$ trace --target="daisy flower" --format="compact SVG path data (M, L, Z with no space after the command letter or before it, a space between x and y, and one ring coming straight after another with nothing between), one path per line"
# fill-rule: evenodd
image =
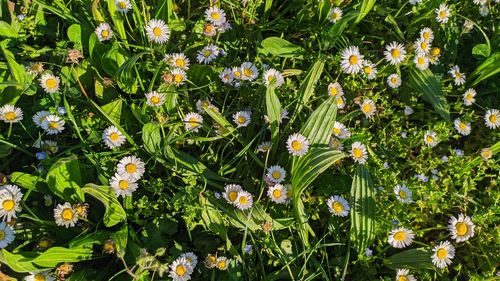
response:
M47 116L41 125L42 129L44 129L48 135L52 135L61 133L65 128L64 125L65 125L65 121L60 118L59 116L50 114L52 115Z
M16 218L16 212L20 211L20 202L22 198L22 194L16 186L11 185L7 185L2 189L0 191L0 217L4 221L11 222L12 218Z
M0 249L2 249L6 247L15 240L15 234L13 228L8 225L4 222L0 222Z
M6 104L0 108L0 120L1 120L7 123L16 123L22 120L23 118L23 113L21 109L12 105L8 104Z
M487 161L487 160L491 159L493 154L490 148L483 148L480 153L480 155L483 159Z
M140 179L143 175L145 171L145 165L143 161L141 159L134 156L125 156L127 157L122 158L117 165L117 173L131 181L136 181Z
M392 65L398 65L403 62L406 57L406 52L404 48L403 44L396 42L392 42L392 43L386 46L386 50L384 51L385 59Z
M375 65L371 61L365 60L363 64L363 69L362 67L363 73L363 74L368 80L372 80L376 78L377 73L377 69Z
M486 126L491 129L495 129L499 127L500 127L500 111L496 109L488 109L486 112L484 117L485 123Z
M429 42L421 38L415 42L416 51L417 53L421 53L428 54L430 50L431 47Z
M165 58L171 67L187 70L189 69L190 61L186 56L184 53L174 53L169 56L168 61L166 55Z
M49 154L53 155L58 152L59 149L58 145L56 141L46 140L47 141L42 141L41 146L44 150L46 150Z
M278 204L282 204L287 202L288 197L286 188L282 185L281 184L277 184L273 186L270 186L267 193L267 194L271 200L272 201Z
M342 51L341 56L341 64L340 64L343 71L349 74L357 74L362 69L364 56L361 55L357 46L350 46Z
M458 86L464 84L466 80L465 74L461 73L459 67L455 65L456 66L452 66L448 72L454 79L454 84Z
M286 176L286 172L281 166L277 165L272 165L274 166L270 166L267 170L267 176L270 180L271 182L276 183L280 183L284 180Z
M106 41L111 39L113 35L113 31L111 29L110 25L107 23L101 23L96 27L95 31L94 31L98 38L100 42Z
M180 258L184 258L189 262L190 262L192 268L194 269L198 263L198 259L196 255L192 252L187 252L180 255Z
M345 106L345 101L343 97L342 96L338 96L334 99L336 99L337 108L339 109L343 109Z
M464 136L466 136L470 134L471 130L471 126L470 122L463 122L458 118L454 120L454 126L458 133Z
M343 89L341 85L337 82L333 83L330 83L328 86L328 92L329 96L337 97L338 96L343 96Z
M55 93L59 90L60 78L49 73L45 73L40 77L39 81L41 86L46 93Z
M432 42L434 38L434 34L431 28L426 27L420 30L420 38L425 41L429 43L429 44L432 43Z
M435 147L439 142L439 140L437 136L436 132L432 131L427 131L424 135L424 142L427 146L431 147Z
M403 203L411 203L412 201L412 193L406 186L402 185L396 185L395 189L394 187L394 192L398 200Z
M216 35L217 31L217 30L216 26L210 23L205 23L203 27L203 35L207 36L208 37L212 37Z
M329 148L333 150L343 150L344 147L338 138L334 137L332 137L329 143Z
M185 258L178 257L170 266L169 277L171 277L173 281L186 281L191 279L191 275L193 272L193 267L192 267L190 262Z
M206 112L205 111L204 109L208 108L212 106L213 106L209 100L207 99L203 100L198 100L196 104L197 110L200 113Z
M400 228L394 229L389 233L388 239L388 243L394 247L397 248L404 248L412 244L414 237L414 235L412 231L401 227Z
M58 204L56 208L54 210L54 218L57 225L61 226L65 226L66 228L70 227L74 227L78 221L79 218L77 214L76 215L76 210L72 207L70 203L67 202L63 204Z
M226 22L226 16L225 12L221 9L217 7L211 7L206 10L205 11L205 20L212 23L217 26L221 25L222 23Z
M348 129L345 125L341 123L336 121L334 124L332 131L333 135L340 139L345 139L350 137L350 133Z
M281 72L280 72L275 69L271 68L264 72L263 77L264 83L266 86L267 87L274 81L275 84L274 85L276 88L281 87L284 82L284 78Z
M366 146L360 142L354 142L351 146L351 150L350 152L351 156L354 160L356 162L360 164L365 164L367 160L368 156L367 153Z
M432 256L431 256L433 264L437 267L440 268L444 268L451 264L453 259L455 255L455 248L451 245L449 241L443 241L445 242L441 242L436 246L435 246L433 250L434 252Z
M230 84L233 82L234 78L233 72L232 69L228 68L226 68L220 73L219 77L224 84Z
M436 20L440 23L447 23L450 15L450 11L449 7L445 4L444 3L440 5L439 8L435 9L436 16Z
M296 133L289 136L287 142L287 148L290 154L294 156L302 156L306 154L309 148L309 143L307 139L302 135L298 133Z
M157 107L162 106L165 102L165 96L163 93L159 93L155 91L153 91L146 94L145 93L146 100L146 104L153 107Z
M34 62L30 62L28 66L26 66L26 68L27 72L31 75L36 75L40 74L44 71L44 67L42 63Z
M188 130L194 132L198 132L203 123L203 117L199 114L195 112L189 112L186 116L185 115L184 122L186 130Z
M216 267L220 270L227 270L227 269L229 265L229 260L224 256L219 256L217 259L216 263Z
M463 101L466 106L468 106L472 105L475 101L476 91L474 89L470 88L463 94Z
M257 147L257 151L264 153L265 153L271 149L271 143L268 141L266 141L262 143Z
M236 200L238 196L238 192L242 191L243 190L241 186L237 184L229 184L225 186L225 190L222 195L223 195L223 197L227 202L231 204L235 204Z
M473 3L479 6L486 5L487 1L488 0L473 0Z
M253 202L253 198L251 194L249 192L242 190L238 192L238 196L235 203L234 204L238 209L242 210L246 210L252 207Z
M387 79L388 86L394 89L399 87L401 84L401 79L398 74L392 73L394 74L389 75Z
M409 270L407 269L397 269L396 276L396 280L399 281L417 281L417 280L413 275L409 274Z
M135 180L131 180L124 175L120 175L119 173L115 173L115 174L110 180L110 185L113 189L117 197L121 196L125 197L127 196L131 196L133 192L137 190L138 186L138 185Z
M448 228L453 239L455 239L457 243L465 241L474 236L474 230L475 226L472 221L470 217L460 213L457 220L457 218L453 216L450 217Z
M247 127L251 121L251 112L249 111L239 111L232 115L233 119L233 120L236 124L238 129L239 128L242 127Z
M132 7L130 0L115 0L115 3L117 11L124 13L127 13Z
M184 84L186 80L186 73L183 69L177 68L176 68L172 70L171 74L173 78L173 82L176 86L180 86Z
M112 149L119 147L123 145L126 139L124 135L114 126L110 126L105 129L103 133L102 138L106 146Z
M36 113L35 113L33 117L32 118L33 121L37 127L41 128L42 124L45 120L47 116L49 116L51 113L48 111L40 111Z
M406 116L407 115L408 116L414 113L414 110L409 106L405 106L404 112Z
M489 13L489 8L485 5L481 5L483 6L480 6L479 10L479 14L484 17L486 17Z
M344 217L348 215L349 213L350 207L348 202L343 197L336 195L335 196L331 196L326 202L328 206L329 210L329 212L335 216L339 216Z
M426 70L429 66L429 60L425 54L423 53L417 53L419 54L415 55L414 60L415 66L420 70Z
M342 10L340 8L336 7L334 8L332 8L329 13L329 19L332 23L336 23L338 21L342 18Z
M52 272L49 270L45 271L43 271L35 273L34 272L24 278L24 281L53 281L56 279L52 276Z
M366 118L372 118L375 114L376 110L376 106L372 100L370 99L365 99L361 105L360 103L360 108L363 113L364 113Z
M254 80L258 77L259 73L256 67L253 63L249 62L243 62L241 66L242 75L241 78L243 80L253 81Z
M198 63L208 64L218 56L220 51L218 47L212 44L210 44L205 47L202 50L198 51L197 59Z
M163 20L159 19L151 19L147 24L145 28L149 41L152 42L159 44L162 44L168 41L170 33L168 26Z
M416 5L422 3L422 0L411 0L408 2L412 5Z
M441 49L437 47L432 47L429 53L429 60L431 64L436 65L438 64L440 56L441 56Z

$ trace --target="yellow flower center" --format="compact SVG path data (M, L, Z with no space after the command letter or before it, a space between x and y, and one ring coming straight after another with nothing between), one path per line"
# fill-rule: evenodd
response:
M137 166L135 164L131 163L130 163L126 165L125 168L128 173L133 173L137 171Z
M481 156L484 158L490 158L492 155L491 150L485 150L481 152Z
M220 14L217 12L212 12L211 15L212 19L216 20L216 21L220 19Z
M423 65L425 62L425 58L423 57L418 57L417 61L419 65Z
M401 241L405 240L407 235L406 234L404 231L399 231L395 233L394 236L393 236L396 241Z
M0 230L0 241L2 241L5 237L6 235L4 231Z
M400 190L398 194L399 194L399 195L402 199L406 199L407 197L407 193L405 191L401 190Z
M355 65L357 64L359 59L358 56L354 55L351 55L349 58L349 62L351 65Z
M439 258L437 259L441 259L441 260L447 257L448 253L446 249L445 248L441 248L437 250L436 255Z
M282 176L281 175L279 171L273 171L275 172L271 172L273 173L271 174L274 179L278 179Z
M431 34L429 34L431 33L427 31L423 33L423 38L426 40L430 39Z
M207 260L210 261L208 262L212 264L216 263L216 257L213 255L209 255L207 258Z
M273 193L273 197L278 198L280 198L282 194L281 190L277 189L275 189L274 191L273 189L272 195Z
M399 81L398 80L396 77L392 77L391 79L391 83L394 84L395 84Z
M371 105L369 104L365 104L364 106L363 104L362 111L365 113L367 113L371 111Z
M434 138L432 136L428 135L427 137L426 135L426 139L428 143L432 143L434 140Z
M9 121L11 121L15 119L16 117L16 113L14 111L10 111L10 112L5 113L4 118Z
M295 141L292 141L291 146L294 151L296 151L301 150L303 146L302 144L303 143L297 140L293 140Z
M333 201L332 207L334 210L334 211L338 213L338 212L342 212L344 210L344 206L339 202L335 201L334 203Z
M37 273L34 277L34 281L44 281L46 280L45 276L41 273Z
M50 121L49 124L48 123L50 129L58 129L60 127L58 122L56 121Z
M213 53L209 50L205 50L203 53L203 55L206 59L207 58Z
M239 199L239 203L242 205L246 205L248 204L248 200L246 196L240 196Z
M7 199L2 202L2 208L6 211L8 212L14 209L16 205L15 201L11 199Z
M228 194L228 198L230 202L234 202L237 198L238 194L236 191L230 191Z
M439 17L442 19L446 18L446 11L443 10L439 12Z
M471 101L473 98L471 94L469 93L467 93L465 97L465 98L467 101Z
M157 37L161 36L162 34L162 30L158 27L154 27L153 30L153 34Z
M122 1L118 3L118 7L121 9L125 9L127 6L126 2L124 1Z
M218 260L217 267L220 269L224 269L226 266L226 262L223 260L219 261Z
M115 132L112 132L109 136L110 140L113 141L117 141L119 138L119 134Z
M121 190L125 190L128 189L129 185L129 182L126 180L120 180L118 184L118 185Z
M335 97L338 93L338 91L336 87L331 87L330 91L330 95Z
M185 67L186 64L184 59L180 58L176 59L175 63L177 67Z
M468 230L468 225L466 223L462 222L458 222L455 226L456 232L458 236L463 236L467 234Z
M243 116L238 116L237 120L239 124L243 124L248 120Z
M407 277L405 276L399 276L397 281L409 281Z
M182 82L184 78L183 75L179 74L175 74L174 76L174 80L178 83Z
M250 68L246 68L243 70L243 74L246 76L250 76L254 73L253 72Z
M107 30L103 30L101 31L101 35L104 39L105 38L109 37L109 31Z
M436 48L432 48L431 51L431 55L434 56L439 56L441 51L440 48L434 47Z
M426 50L428 47L428 45L425 41L420 44L421 49Z
M153 96L150 98L150 102L153 104L158 104L160 102L160 98L157 96Z
M198 119L194 117L190 117L192 118L189 118L188 122L189 126L194 127L198 126L199 121L198 120Z
M365 66L364 68L364 72L367 74L371 74L372 72L372 68L369 66Z
M339 106L340 106L344 104L344 102L343 98L337 98L336 102L338 107Z
M341 129L337 127L334 127L333 130L332 130L335 135L340 135L341 133Z
M211 34L214 30L214 26L210 24L207 24L205 27L205 28L204 32L208 34Z
M489 121L492 123L496 123L497 121L497 116L495 114L491 114L489 117Z
M49 240L41 240L40 242L39 240L38 246L42 248L47 248L49 245Z
M334 21L335 20L339 18L339 14L337 12L333 12L335 13L332 13L331 17Z
M361 158L363 153L361 148L357 147L355 147L352 151L353 156L356 158Z
M178 276L184 276L186 273L186 267L182 265L179 265L177 266L175 271Z
M46 80L46 84L45 82L47 88L52 89L56 87L57 87L57 83L56 79L52 78L50 78Z
M392 49L391 52L391 56L394 58L398 58L400 55L400 53L399 49Z
M69 208L66 208L62 211L61 216L64 220L72 220L74 216L73 210Z
M465 126L467 125L461 122L459 125L459 127L461 130L465 130L467 126Z

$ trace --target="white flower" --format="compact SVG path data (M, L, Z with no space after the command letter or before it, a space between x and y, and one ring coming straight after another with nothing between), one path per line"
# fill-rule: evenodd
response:
M439 63L439 59L441 55L441 49L437 47L432 47L430 51L428 59L431 64L436 65Z
M452 66L448 72L454 79L454 84L458 86L464 84L466 80L466 78L465 74L461 73L459 67L455 65L456 66Z
M277 165L272 165L274 166L270 166L267 170L267 174L266 174L270 181L274 183L280 183L284 180L286 176L286 172L281 166Z
M489 8L485 5L481 5L483 6L480 6L479 10L479 14L484 17L486 17L489 13Z
M18 187L14 185L4 185L0 190L0 217L5 221L10 222L12 218L17 218L16 212L20 211L20 203L23 195Z
M500 111L496 109L488 109L486 112L484 117L485 123L486 126L491 129L495 129L499 127L500 127Z
M487 1L488 0L473 0L473 3L479 6L486 5Z
M186 281L191 279L191 275L193 272L193 268L191 264L187 259L183 257L178 257L170 266L169 277L171 277L173 281Z
M22 120L23 118L23 113L21 109L12 105L8 104L6 104L0 108L0 120L1 120L7 123L16 123Z
M64 125L65 125L65 121L60 118L59 116L50 114L52 115L47 116L43 122L42 123L41 127L46 131L48 135L52 135L61 133L65 128Z
M111 29L110 25L107 23L102 23L98 25L95 30L95 34L97 35L100 42L106 41L111 39L113 35L113 31Z
M433 251L434 251L433 255L431 256L433 264L437 267L440 268L444 268L451 264L453 259L455 255L455 248L451 245L449 241L444 241L434 247Z
M124 13L127 13L132 7L130 0L115 0L115 3L117 11Z
M342 144L338 138L334 137L332 137L329 143L329 148L333 150L338 150L342 151L344 148L343 144Z
M154 43L161 44L165 43L169 40L170 33L169 29L167 25L163 20L159 19L151 19L147 24L145 28L149 41Z
M185 116L184 121L184 122L186 130L192 131L194 132L198 132L203 123L203 117L199 114L195 112L190 112Z
M41 86L46 93L55 93L59 91L60 78L49 73L45 73L40 77L39 81Z
M198 51L197 58L198 63L208 64L219 55L219 49L216 45L210 44L205 47L202 50Z
M430 44L433 40L434 38L434 34L431 28L426 27L420 30L420 38L424 40Z
M396 185L394 189L394 193L396 194L396 197L400 202L405 203L411 203L412 201L412 193L406 186L402 185Z
M193 269L195 268L198 263L198 259L196 255L192 252L187 252L180 255L180 258L184 258L190 262Z
M345 101L343 97L342 96L338 96L334 99L336 99L337 108L339 109L343 109L345 106Z
M203 100L198 100L196 104L197 110L200 113L204 113L205 111L204 109L208 108L212 106L213 106L209 100L207 99Z
M282 204L287 203L288 196L287 195L287 190L284 186L280 184L275 184L277 185L271 186L269 188L267 194L271 200L272 201L278 204Z
M264 141L266 142L262 142L257 148L257 151L264 153L265 153L271 149L271 143L268 141Z
M365 99L361 105L360 103L360 108L363 113L364 113L366 118L372 118L375 114L376 110L376 106L372 100L370 99Z
M336 216L346 217L349 213L350 207L348 202L343 197L336 195L335 196L331 196L327 201L328 208L330 213Z
M411 0L408 2L412 5L416 5L422 3L422 0Z
M49 116L51 113L48 111L40 111L36 113L35 113L33 117L32 118L33 121L37 127L41 128L42 124L45 120L47 116Z
M2 249L6 247L15 240L15 234L13 229L4 222L0 222L0 249Z
M219 26L226 22L226 17L225 12L221 9L217 7L211 7L206 10L205 11L205 20L212 23L217 26Z
M453 216L450 217L448 228L453 239L455 239L457 243L463 242L474 236L474 230L475 226L470 217L460 213L457 220L457 218Z
M349 138L351 134L350 134L349 130L345 125L341 123L336 121L334 124L332 131L333 135L340 139L344 139Z
M233 119L233 120L236 124L238 129L239 128L242 127L247 127L251 121L251 112L249 111L239 111L232 115Z
M389 233L388 239L388 243L394 247L397 248L404 248L412 244L414 237L414 235L412 231L401 227L400 228L394 229Z
M431 147L435 147L439 142L439 140L437 136L436 132L432 131L427 131L424 135L424 142L427 146Z
M444 3L440 5L439 8L435 9L436 16L436 20L440 23L447 23L450 15L450 11L449 7L445 4Z
M376 78L377 73L377 69L375 65L371 61L365 60L363 64L363 69L362 67L363 73L363 74L368 80L372 80Z
M487 161L487 160L491 159L493 154L490 148L483 148L480 153L480 155L483 159Z
M184 53L175 53L173 54L167 55L166 54L165 59L170 66L176 68L187 70L189 69L190 61L186 56Z
M328 92L329 96L337 97L339 96L343 96L344 94L342 86L337 82L333 83L330 83L328 86Z
M45 141L41 141L40 145L41 147L42 148L52 155L53 155L58 152L59 147L56 141L46 140Z
M389 75L387 79L387 84L388 82L389 87L394 88L398 88L401 84L401 79L398 74L392 73L394 74Z
M466 106L468 106L472 105L475 101L476 91L474 89L470 88L463 94L463 101Z
M263 77L264 83L268 88L272 81L276 82L275 83L274 86L277 88L281 86L284 82L284 78L281 72L280 72L275 69L271 68L264 72Z
M242 190L238 192L238 196L235 203L234 204L237 208L241 210L245 210L251 208L253 203L253 199L252 195L249 192Z
M140 179L143 175L145 171L145 165L143 161L141 159L134 156L127 156L123 158L122 158L117 165L117 173L122 176L130 180L131 181L136 181Z
M157 91L153 91L151 92L150 92L145 95L146 99L146 104L153 107L157 107L162 106L165 102L165 96L163 93L155 92Z
M119 173L115 173L115 174L110 180L110 185L113 189L117 197L121 196L125 197L127 196L131 196L133 192L137 190L138 186L138 185L135 180L131 180L127 177L124 175L120 175Z
M233 82L234 78L234 77L232 69L228 68L225 68L220 74L219 76L221 80L224 84L230 84Z
M419 54L415 55L414 60L415 66L420 70L426 70L429 66L429 60L427 56L423 53L417 53Z
M351 156L354 160L356 162L360 164L365 164L368 158L366 147L365 145L360 142L354 142L351 146L351 150L350 152Z
M27 72L31 75L35 75L35 76L43 72L44 71L44 67L42 63L36 62L30 62L28 66L26 66L26 68Z
M332 23L336 23L338 21L342 18L342 10L340 8L336 7L334 8L332 8L329 13L329 19Z
M430 51L431 46L429 42L429 41L426 40L422 38L420 38L415 42L416 52L417 53L421 53L428 54Z
M180 86L184 84L186 80L186 73L183 69L177 68L176 68L172 70L171 74L173 78L173 83L178 86Z
M408 116L414 113L414 110L409 106L405 106L404 112L406 116L407 114Z
M52 276L52 272L49 270L46 271L36 272L29 273L31 274L27 276L24 279L24 281L53 281L56 279Z
M106 146L112 149L122 146L125 142L126 139L124 135L114 126L110 126L105 129L103 133L102 138Z
M392 43L386 46L386 50L384 51L385 59L392 65L398 65L403 62L406 57L406 52L403 44L396 42L392 42Z
M397 269L397 273L396 280L399 281L417 281L417 280L413 275L409 274L409 270L407 269Z
M243 80L253 81L254 80L258 77L259 73L256 67L253 63L249 62L245 62L241 65L240 69L241 67L242 74L240 78Z
M341 67L343 71L349 74L357 74L362 69L364 56L361 55L357 46L350 46L342 51L341 58Z
M54 218L57 225L61 226L65 226L66 228L70 227L74 227L78 221L79 218L77 212L76 214L76 210L72 207L70 203L67 202L63 204L58 204L56 208L54 210Z
M471 126L470 122L464 122L457 118L454 122L454 126L458 133L464 136L466 136L470 134L471 130Z
M238 196L238 192L243 190L241 186L237 184L229 184L225 186L225 190L222 195L223 195L223 198L226 199L227 202L231 204L235 204L236 200Z
M287 142L287 148L290 154L294 156L302 156L306 154L309 148L309 143L307 139L302 135L298 133L296 133L289 136Z

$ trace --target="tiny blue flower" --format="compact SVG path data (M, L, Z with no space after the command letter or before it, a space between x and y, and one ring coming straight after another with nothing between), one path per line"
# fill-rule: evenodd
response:
M244 250L244 252L248 254L252 254L253 252L253 250L252 245L245 245Z
M58 107L57 110L60 115L64 115L66 114L66 110L65 107Z
M365 250L365 254L367 257L371 257L373 255L373 251L371 249L367 248Z
M221 193L217 192L214 192L214 196L218 199L222 198L221 197Z
M402 132L401 135L402 138L407 138L407 132Z
M24 14L21 14L17 15L17 17L19 21L23 21L25 19L25 15Z
M46 152L43 151L41 152L36 153L36 156L38 160L44 160L47 156Z
M441 161L444 163L448 162L448 158L445 154L443 157L442 155Z
M462 157L464 156L464 154L462 150L460 149L456 149L455 152L457 155L457 156Z
M389 169L389 164L386 162L385 161L383 165L384 169Z

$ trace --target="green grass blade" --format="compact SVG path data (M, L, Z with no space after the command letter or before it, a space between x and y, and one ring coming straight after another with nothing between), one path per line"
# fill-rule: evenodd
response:
M392 255L389 259L385 261L386 266L393 269L402 268L407 268L419 270L422 269L432 269L431 251L427 249L423 248L414 248L416 249L411 249Z
M492 55L478 67L474 70L469 79L476 77L474 81L471 84L472 87L476 85L482 81L500 73L500 52L496 52Z
M423 94L424 99L430 103L434 108L437 113L447 121L450 122L450 107L447 102L444 94L441 88L440 82L429 69L423 71L413 68L410 72L410 85L413 89L415 91Z
M360 22L372 9L374 6L376 2L376 0L363 0L358 16L355 22L356 24Z
M271 131L272 151L276 151L278 142L279 130L279 124L281 112L281 105L275 92L274 86L268 86L266 93L266 99L267 117L268 115Z

